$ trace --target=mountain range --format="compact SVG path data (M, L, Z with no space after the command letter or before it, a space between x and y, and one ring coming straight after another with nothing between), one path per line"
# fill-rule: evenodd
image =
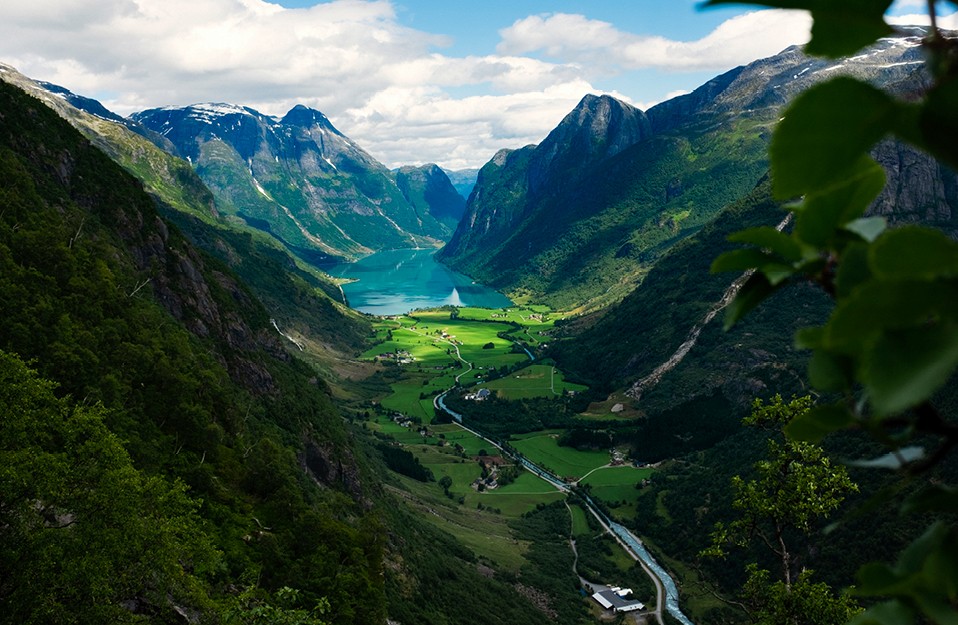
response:
M916 35L885 39L865 55L836 62L806 57L798 47L725 73L691 92L642 111L607 96L586 96L539 145L499 153L482 168L462 222L439 256L444 263L514 296L525 296L563 308L597 309L619 299L634 289L665 251L712 220L723 207L747 194L767 170L766 152L771 132L789 98L816 82L842 73L860 76L903 94L922 86L920 37Z

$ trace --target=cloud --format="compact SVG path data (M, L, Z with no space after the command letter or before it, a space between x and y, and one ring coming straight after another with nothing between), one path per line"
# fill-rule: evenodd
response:
M920 14L907 14L886 18L890 24L899 26L918 25L930 26L930 18L927 13ZM958 10L950 14L937 16L937 23L939 28L947 30L958 30Z
M807 43L811 22L805 11L764 10L751 12L728 19L706 36L694 41L678 41L656 36L639 35L619 30L610 23L589 19L583 15L559 13L527 17L500 31L501 41L497 49L502 54L520 54L541 53L547 58L563 62L603 68L608 72L654 68L677 71L721 70L775 54L790 45Z
M631 103L625 95L595 88L603 79L647 68L724 70L778 50L807 36L807 23L792 12L761 11L728 20L699 41L683 42L626 33L609 24L579 15L554 14L528 17L501 31L501 42L493 55L456 56L442 53L451 43L448 37L407 27L398 20L394 0L332 0L301 9L289 9L261 0L59 0L55 10L36 0L3 0L0 4L0 58L29 76L63 85L76 92L103 100L108 107L124 115L151 107L215 101L246 105L268 114L281 115L300 102L323 111L336 126L388 166L433 161L452 168L480 166L499 149L539 142L586 93L608 93ZM666 96L663 91L629 93L643 109Z

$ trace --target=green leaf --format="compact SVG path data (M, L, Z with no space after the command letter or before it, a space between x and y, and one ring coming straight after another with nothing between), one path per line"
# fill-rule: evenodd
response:
M831 350L857 357L872 346L881 334L887 331L923 326L931 319L958 319L958 284L951 282L887 282L872 280L859 286L848 296L840 300L826 326L822 345Z
M861 156L847 175L829 188L808 193L803 204L797 209L795 234L804 242L819 248L828 246L838 228L861 215L880 193L886 182L885 170L868 156Z
M887 594L895 590L897 586L901 583L901 579L894 569L886 564L873 562L862 566L857 573L857 578L859 583L857 589L860 594L867 595L876 595Z
M908 497L902 505L902 512L907 513L944 512L954 513L958 510L958 488L945 485L934 485Z
M844 229L857 235L867 242L873 242L887 229L887 223L884 217L870 217L857 219L845 225Z
M876 276L886 279L932 280L937 278L958 276L958 244L940 231L916 226L908 226L889 231L872 245L869 259L872 270Z
M841 392L850 388L852 384L851 367L847 357L829 353L820 349L813 353L808 365L809 380L816 389L827 392Z
M923 107L920 115L919 124L922 132L923 146L930 150L936 157L950 165L954 168L958 168L958 147L954 139L958 134L958 116L954 115L958 107L958 79L953 78L944 81L931 90Z
M710 270L713 273L732 271L743 271L756 268L775 260L771 255L754 248L744 248L729 251L722 254L713 262Z
M863 82L847 77L840 77L810 88L794 100L774 134L770 148L773 188L776 197L784 199L815 192L833 185L853 174L863 171L862 159L873 145L893 128L898 112L898 106L894 100L882 91Z
M786 9L804 9L810 11L814 20L811 40L805 49L807 53L835 58L851 54L859 49L875 42L878 38L891 34L893 29L885 23L883 15L891 4L891 0L859 0L840 2L833 0L767 0L761 1L709 0L703 5L707 7L729 4L747 4Z
M833 0L818 0L812 14L814 21L811 33L812 37L806 48L807 54L836 58L853 54L860 49L873 43L882 37L892 34L893 30L884 20L884 14L893 0L857 0L853 2L837 2Z
M744 284L727 308L724 327L727 331L746 314L761 303L776 289L761 272L755 272Z
M921 571L927 558L940 548L945 539L949 529L946 524L940 521L932 524L922 535L907 546L902 552L896 567L900 574L907 573L917 573Z
M798 262L802 257L802 252L799 244L788 235L771 226L751 228L734 233L727 238L730 242L749 243L769 250L783 259L792 262Z
M926 400L947 382L958 366L958 328L953 322L885 333L865 355L862 372L862 380L870 394L871 402L879 415L894 414L917 405Z
M850 621L848 625L913 625L915 618L913 611L901 601L893 600L873 606L866 611L858 615Z
M761 272L772 286L778 286L794 275L795 270L792 266L781 263L774 262L768 263L759 268Z
M795 340L795 348L800 350L805 349L817 349L822 345L825 329L824 327L805 327L796 331Z
M795 418L784 428L787 437L795 441L817 443L830 433L847 428L854 422L853 416L845 406L838 404L818 406Z
M854 289L870 280L872 276L868 261L868 246L860 241L847 246L843 251L835 279L836 293L838 298L844 298L850 295Z

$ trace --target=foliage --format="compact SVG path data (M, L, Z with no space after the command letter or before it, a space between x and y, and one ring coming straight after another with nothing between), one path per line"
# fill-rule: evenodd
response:
M958 362L958 243L940 232L915 225L886 230L883 219L862 217L885 184L885 174L868 152L887 134L912 144L953 167L958 165L958 144L954 140L958 117L958 40L946 38L935 26L935 2L927 3L933 24L924 40L932 85L912 101L901 101L872 86L847 76L812 87L792 103L774 134L770 152L774 194L783 199L801 195L802 200L791 207L796 222L790 234L761 227L736 233L734 240L752 246L721 255L712 266L714 270L755 270L729 308L728 324L733 324L772 292L795 280L812 280L836 301L830 317L823 326L804 328L796 336L796 344L813 352L807 376L817 389L842 395L841 401L813 409L789 425L789 434L799 439L817 441L830 432L851 427L861 428L894 450L912 441L931 448L916 460L896 462L908 473L918 473L941 461L958 441L958 426L934 406L935 394L953 378ZM942 565L952 579L956 545L948 539L954 526L936 525L904 551L898 570L871 564L859 572L859 593L896 597L861 616L863 622L908 622L916 612L936 623L954 622L954 589L922 573ZM815 21L808 51L834 57L850 53L891 31L883 18L888 0L844 1L786 0L754 3L810 10ZM919 509L953 514L958 507L953 497L925 496ZM936 540L939 550L927 547Z
M218 558L196 514L199 503L187 497L185 484L147 476L136 470L119 440L105 427L103 406L81 407L54 395L55 385L37 376L19 358L0 351L0 572L0 601L3 623L48 623L133 622L135 606L169 616L172 602L201 607L210 603L196 575L208 575Z
M392 470L422 482L434 481L435 478L430 470L422 465L417 457L413 454L406 450L396 446L387 444L380 444L378 448L388 468Z
M781 623L816 622L836 625L846 621L855 607L846 597L833 597L828 585L811 583L811 572L797 563L794 547L789 545L790 534L795 530L807 534L814 530L816 523L836 510L846 495L858 489L850 479L844 466L832 464L821 448L810 443L788 440L778 441L773 438L768 441L768 457L756 464L756 478L747 481L738 476L733 478L734 506L741 516L727 525L717 524L712 547L704 554L722 556L728 543L743 547L755 539L775 555L780 564L780 577L773 582L769 572L752 563L748 570L748 580L743 588L746 609L754 621L760 623ZM777 395L768 404L756 399L751 415L742 421L747 425L773 428L779 432L791 422L808 411L812 405L811 397L796 398L786 403Z
M36 592L62 593L48 604L47 623L89 609L111 614L88 622L111 622L121 599L147 621L165 622L182 594L185 608L213 615L236 581L254 572L267 592L294 585L309 603L328 596L331 623L369 623L383 620L380 530L360 504L360 472L324 383L302 362L290 358L277 339L264 307L227 267L196 250L175 228L163 221L141 186L38 101L3 83L0 88L0 178L0 318L0 349L30 361L41 377L56 384L56 395L77 406L77 420L39 447L52 457L47 473L24 476L25 483L65 497L87 497L106 527L86 541L90 553L70 541L83 535L80 527L50 535L49 549L61 549L63 558L41 553L54 567L22 557L3 567L3 574L32 589L31 567L36 568ZM34 432L43 418L56 425L60 408L52 405L18 426ZM80 435L93 414L109 435L90 427L90 444L103 454L91 457ZM68 443L63 452L86 454L85 462L71 470L54 446ZM1 503L19 510L37 496L19 490ZM222 553L215 567L191 553L196 544ZM106 490L77 491L76 479L101 483ZM129 537L121 540L113 530L128 525ZM33 549L37 544L23 540L16 548ZM156 563L137 560L155 555Z
M323 599L310 609L296 607L301 600L299 591L285 586L276 591L272 596L254 587L249 587L233 600L233 604L224 613L224 619L227 624L246 625L329 625L319 617L329 609L328 601Z
M754 563L748 566L748 579L742 591L743 596L751 605L750 617L756 625L777 625L790 624L817 625L834 625L844 623L861 611L847 593L837 595L824 583L811 581L813 571L807 569L802 571L790 585L778 580L773 582L768 571L760 569Z

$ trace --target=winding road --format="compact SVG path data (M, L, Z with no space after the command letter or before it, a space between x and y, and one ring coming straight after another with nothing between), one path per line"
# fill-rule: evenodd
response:
M678 590L674 581L662 566L658 564L638 538L623 526L608 519L589 497L583 497L584 506L599 522L606 532L612 535L623 549L634 559L638 561L655 586L657 595L655 609L646 614L653 614L660 625L665 625L662 613L663 607L683 625L693 625L690 619L681 611L678 601ZM553 474L524 457L506 450L500 444L478 431L465 425L461 414L452 410L445 405L444 398L453 388L449 388L435 397L433 402L435 409L445 411L453 417L460 427L491 444L505 456L509 457L540 478L546 481L563 493L571 493L571 486ZM462 359L457 346L456 353L458 358L472 369L472 364Z

